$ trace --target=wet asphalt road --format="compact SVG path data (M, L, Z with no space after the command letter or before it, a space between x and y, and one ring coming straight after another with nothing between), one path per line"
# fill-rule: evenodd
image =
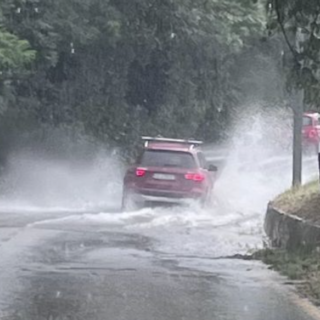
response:
M0 243L0 320L60 320L64 319L95 320L210 320L306 320L311 319L305 309L299 308L292 298L291 289L280 285L278 277L258 262L231 260L221 258L197 257L169 254L165 254L157 249L157 239L116 227L86 223L75 225L71 223L48 224L34 223L44 218L41 214L25 215L17 214L1 214ZM65 213L56 214L52 213L45 218L62 218Z

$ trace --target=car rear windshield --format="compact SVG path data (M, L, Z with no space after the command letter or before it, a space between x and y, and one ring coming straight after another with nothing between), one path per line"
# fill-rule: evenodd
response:
M312 126L312 118L310 117L304 116L303 119L303 126Z
M188 153L184 152L171 151L153 150L145 150L139 162L140 165L148 167L171 167L188 169L192 169L196 167L195 161L192 155Z

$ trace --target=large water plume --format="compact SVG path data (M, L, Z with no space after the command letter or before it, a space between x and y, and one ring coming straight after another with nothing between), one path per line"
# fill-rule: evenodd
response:
M204 211L196 206L185 208L170 208L145 209L135 212L115 213L104 209L98 214L86 213L82 215L71 215L66 217L40 222L60 229L66 225L78 228L91 226L101 230L118 229L122 232L138 233L156 239L157 246L155 250L168 255L182 255L208 257L242 253L262 245L262 226L267 203L279 193L290 187L292 166L290 144L287 134L291 124L286 125L286 119L291 119L289 114L280 109L265 110L257 108L250 108L255 110L255 113L245 112L239 117L225 156L225 162L214 190L215 206ZM94 161L83 166L63 165L57 161L43 162L34 159L33 164L40 165L42 178L36 179L37 175L26 175L21 190L27 189L31 181L38 187L48 184L52 186L52 178L58 186L45 198L50 204L61 203L72 206L85 198L100 203L109 198L112 204L120 203L121 192L119 171L112 171L107 156L102 156L104 166ZM304 158L304 180L312 178L317 170L315 157ZM206 151L209 159L214 160L219 146L213 146ZM13 168L18 168L18 172L25 170L26 158L22 162L18 162ZM64 181L61 193L61 181ZM13 177L11 169L9 176ZM51 189L43 188L46 192ZM110 176L111 171L115 175Z
M5 211L15 210L22 211L83 211L102 210L108 208L117 207L121 193L121 181L123 168L113 151L102 145L93 142L85 137L81 140L65 135L64 132L50 131L49 136L43 143L28 141L23 146L19 145L7 155L0 182L0 210Z

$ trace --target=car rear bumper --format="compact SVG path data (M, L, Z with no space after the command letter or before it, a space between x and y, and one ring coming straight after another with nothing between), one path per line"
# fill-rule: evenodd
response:
M155 190L144 190L138 189L140 190L130 190L129 192L134 201L138 203L153 203L176 204L190 204L190 202L200 200L204 198L204 193L199 193L201 192L196 193L176 192L171 192Z
M154 203L173 204L179 204L181 205L190 203L191 199L192 198L172 198L160 196L154 196L137 194L136 196L135 194L136 201L143 203Z

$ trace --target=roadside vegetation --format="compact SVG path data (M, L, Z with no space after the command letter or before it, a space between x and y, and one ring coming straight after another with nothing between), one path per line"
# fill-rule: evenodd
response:
M316 305L320 306L320 255L318 251L305 248L300 248L295 251L289 252L285 250L277 249L266 249L255 253L254 258L262 261L266 264L270 266L270 268L289 278L296 287L302 296L310 299Z
M6 153L15 141L23 139L37 143L43 141L50 133L52 128L61 128L72 135L80 134L92 137L108 146L122 147L130 152L140 140L141 135L164 135L174 137L202 139L209 142L222 139L228 134L232 118L242 110L249 102L258 101L265 106L276 105L283 100L282 51L285 47L284 41L277 35L267 38L265 1L238 0L179 0L175 1L161 0L69 0L46 1L32 0L2 0L0 6L0 153Z
M277 34L282 33L289 50L289 55L284 54L284 64L287 68L287 87L304 89L304 103L305 109L310 108L318 109L317 105L319 100L319 47L320 43L318 33L320 22L319 18L320 6L319 1L313 0L309 1L291 0L284 1L272 0L267 0L267 6L269 15L268 28L270 34ZM277 249L266 249L255 253L253 257L261 260L290 279L298 281L294 283L302 294L312 300L315 304L320 305L320 255L317 243L311 248L303 246L289 250ZM297 216L311 224L320 225L320 186L318 178L317 180L300 187L290 190L278 196L272 203L275 208L289 214Z
M285 105L288 97L288 90L301 80L294 76L298 65L304 64L303 85L306 90L306 101L310 106L318 102L319 82L317 77L319 44L318 38L313 31L318 30L317 2L261 0L179 0L175 1L163 0L102 1L96 0L45 1L33 0L1 0L0 8L0 161L17 141L31 141L35 144L42 142L57 128L73 137L87 136L108 146L122 148L130 153L138 143L141 135L163 135L176 137L201 139L210 142L228 138L232 122L249 105L258 104L268 109ZM292 31L291 23L297 23L308 34L303 44L305 54L295 54L293 58L281 30L288 28Z
M272 200L272 206L288 214L292 214L309 221L313 223L320 223L320 185L318 180L306 184L300 187L291 189L278 196L273 202Z
M308 298L317 305L320 305L320 251L316 244L311 247L303 246L289 250L281 249L265 249L254 253L253 258L260 260L269 265L271 269L275 270L292 280L299 291L303 296ZM308 223L320 225L320 200L319 181L315 180L300 187L291 189L278 196L271 204L276 209L285 213L293 215L308 221Z

